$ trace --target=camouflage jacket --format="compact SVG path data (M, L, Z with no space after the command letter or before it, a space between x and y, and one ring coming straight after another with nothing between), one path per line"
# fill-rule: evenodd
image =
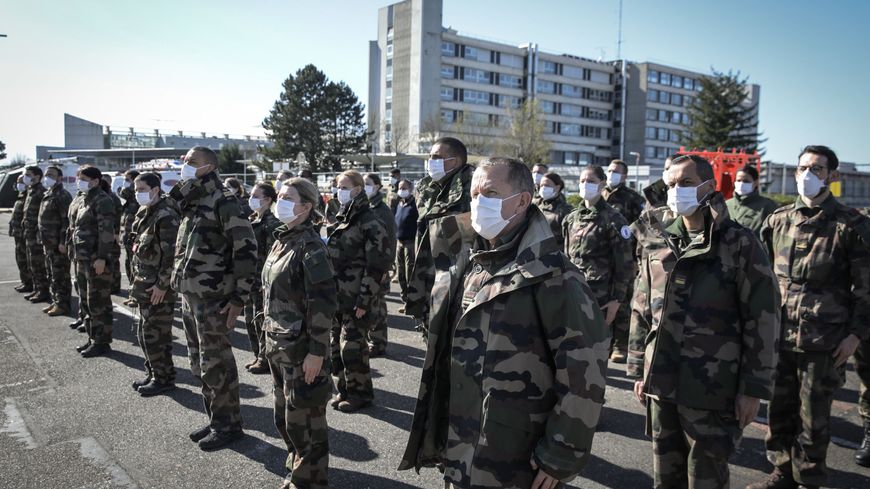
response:
M870 324L870 220L854 209L844 206L831 195L818 206L809 209L799 197L794 204L779 209L769 216L762 230L762 239L771 257L783 300L782 308L783 326L781 347L786 350L801 351L832 351L850 333L862 339L868 339Z
M568 203L563 194L561 194L555 198L548 201L539 199L536 205L542 212L550 226L552 232L561 248L564 243L564 237L562 231L562 225L565 218L576 209Z
M389 247L389 237L383 225L370 207L369 201L364 192L360 192L353 200L339 210L336 225L329 236L327 246L332 266L336 272L339 312L349 314L357 307L372 313L379 292L382 279L392 263L391 258L386 253Z
M462 488L503 487L530 487L535 475L529 463L532 458L549 474L565 482L576 476L587 462L604 397L609 336L600 311L579 270L563 255L542 213L532 205L523 224L501 239L495 250L479 238L469 245L472 235L469 213L443 218L433 252L457 256L456 265L448 270L438 270L432 295L428 345L414 417L400 470L445 465L445 478Z
M24 215L22 221L22 226L24 233L24 237L28 240L38 241L38 219L41 203L45 193L45 189L40 182L28 187L24 208Z
M439 228L442 219L451 215L470 212L470 187L474 168L467 164L457 169L444 182L434 181L429 175L420 180L417 187L417 208L419 214L415 256L408 283L406 310L408 314L420 319L426 317L431 288L434 281L436 267L446 269L454 261L454 257L434 255L432 249L439 244L432 242L432 237L440 235Z
M257 260L255 272L255 278L253 291L258 294L262 289L261 275L268 255L276 238L275 232L282 224L269 209L265 209L261 217L258 213L252 211L248 218L251 222L252 229L257 242Z
M75 260L75 251L71 244L71 238L72 234L70 229L74 224L74 220L79 208L83 205L86 194L85 192L78 191L73 197L68 210L68 223L70 223L61 237L61 242L67 244L67 254L70 260Z
M133 245L133 236L131 236L133 230L134 222L137 218L137 214L140 208L137 200L134 189L130 187L126 187L121 190L120 194L124 201L121 212L120 229L120 236L121 242L125 247Z
M643 251L639 277L635 285L628 348L627 375L644 379L644 392L661 400L668 400L694 409L733 410L737 394L768 400L772 395L772 381L778 353L776 346L779 333L779 295L768 259L758 239L747 229L729 220L723 197L717 191L702 209L707 217L704 232L691 238L681 218L665 207L647 211L632 225Z
M58 245L62 244L62 237L66 235L66 230L69 225L69 207L73 197L66 191L61 183L57 183L45 192L40 207L38 220L39 234L39 240L45 247L53 250L57 250Z
M275 241L266 259L261 278L263 284L265 317L262 330L289 337L294 351L287 354L292 359L301 363L307 353L323 357L328 354L330 342L330 332L337 307L335 278L326 247L309 219L289 229L283 224L275 232Z
M71 251L71 258L80 261L109 260L112 252L112 247L115 242L114 224L117 220L115 207L111 199L98 185L83 193L77 205L70 205L69 226L67 233L68 239L68 246Z
M742 196L736 194L726 202L730 218L739 224L749 229L759 237L761 229L766 219L778 206L776 202L762 196L758 192L754 192L748 195Z
M566 217L563 223L563 233L566 238L564 250L569 259L580 268L599 305L602 306L611 301L623 303L629 300L628 291L635 277L631 241L631 231L622 215L600 198L592 208L588 208L583 204Z
M325 205L325 210L326 232L327 236L332 233L332 229L333 231L337 225L337 215L341 207L339 202L337 198L333 196Z
M622 215L629 225L636 221L644 209L645 203L645 199L635 191L624 184L620 184L615 188L606 187L602 194L605 201Z
M387 205L384 200L384 194L380 192L370 199L370 206L372 210L384 227L387 235L387 247L382 251L390 257L391 261L395 259L396 250L397 246L395 217L393 211Z
M180 293L204 299L226 299L235 306L243 306L247 301L253 286L257 257L257 244L250 222L243 217L236 197L223 186L217 174L213 172L202 177L178 182L169 193L180 206L182 219L177 239L171 283L173 289Z
M661 178L643 189L643 193L646 200L648 209L653 209L667 205L667 194L668 186Z
M398 182L397 184L387 186L387 192L386 201L389 208L392 213L395 214L396 209L398 206L400 199L398 192Z
M24 212L27 195L27 190L19 193L14 204L9 226L9 235L18 238L23 238L23 222Z
M157 201L151 205L139 207L129 234L133 255L132 262L133 277L131 287L131 296L141 303L150 303L151 292L147 289L155 287L168 292L163 302L174 302L174 291L171 290L170 283L178 231L181 221L179 213L171 198L162 194Z

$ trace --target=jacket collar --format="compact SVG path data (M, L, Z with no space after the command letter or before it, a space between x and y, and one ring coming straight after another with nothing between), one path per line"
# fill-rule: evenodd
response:
M800 196L797 197L794 206L795 210L820 208L826 215L833 215L836 211L838 204L838 202L831 192L829 192L828 196L818 205L812 208L806 205L806 204Z
M429 176L424 177L420 182L419 187L433 186L438 189L438 196L447 191L447 200L442 204L435 205L430 208L429 206L433 202L424 202L426 208L422 210L422 217L430 213L439 211L443 208L448 208L453 206L463 198L464 190L470 183L474 168L466 163L458 168L450 175L443 180L439 181L435 181ZM440 201L440 199L436 199L436 203Z
M369 198L370 206L372 208L376 207L381 204L384 200L384 196L383 192L378 191L374 196Z
M360 191L358 195L351 200L347 205L341 207L337 215L338 220L343 223L348 222L365 209L369 208L370 206L369 200L364 191Z
M540 203L536 205L542 210L551 211L567 203L566 199L563 193L560 193L558 196L548 201L541 199Z
M313 230L313 224L311 218L309 218L289 229L286 224L283 223L275 229L274 234L275 238L284 243L294 239L306 232Z
M672 237L682 234L684 227L681 216L672 211L669 207L661 207L645 213L646 218L638 220L636 228L641 241L657 238L667 240ZM729 217L727 208L723 195L717 191L702 205L701 211L705 213L705 229L702 237L703 241L700 247L692 245L680 256L685 257L701 255L711 250L713 233L720 228Z

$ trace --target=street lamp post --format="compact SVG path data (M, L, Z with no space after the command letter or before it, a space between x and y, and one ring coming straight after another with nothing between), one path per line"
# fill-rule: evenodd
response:
M635 188L639 190L639 164L640 154L637 152L631 152L628 154L635 157Z

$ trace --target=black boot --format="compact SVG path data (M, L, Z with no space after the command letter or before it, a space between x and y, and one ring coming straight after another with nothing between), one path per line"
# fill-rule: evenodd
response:
M870 419L864 419L863 425L864 427L864 438L861 446L855 453L854 458L856 464L866 467L870 467Z
M149 374L148 376L143 379L135 381L132 384L133 389L138 392L139 388L146 385L151 382L152 378L153 377Z
M107 355L107 354L111 353L111 349L110 345L106 344L100 344L92 343L89 347L81 352L81 356L84 358L90 358Z
M142 386L137 390L142 397L151 397L175 389L175 384L171 382L164 383L153 379L147 384Z

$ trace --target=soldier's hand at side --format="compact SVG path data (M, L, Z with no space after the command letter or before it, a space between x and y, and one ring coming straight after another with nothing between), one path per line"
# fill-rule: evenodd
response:
M355 318L358 319L362 318L366 313L366 310L358 307L356 308L355 309Z
M228 330L234 329L236 321L243 309L243 306L239 306L235 305L231 301L219 312L222 314L227 313L227 321L226 325Z
M646 396L643 392L644 386L644 380L636 380L634 386L634 393L636 398L641 405L646 406L647 401Z
M146 290L151 291L151 296L150 301L152 305L160 304L163 300L167 290L162 290L156 285Z
M66 246L62 244L61 244L59 245L58 246L58 252L62 254L66 254Z
M554 489L559 482L559 480L552 477L543 470L539 468L533 458L530 462L533 470L538 470L537 474L532 484L531 489Z
M620 304L616 301L610 301L601 308L605 314L605 323L608 327L612 324L616 317Z
M744 395L738 394L735 403L735 412L741 430L751 423L756 417L758 413L760 405L760 399Z
M94 270L97 275L102 275L105 271L106 262L102 259L98 259L94 261L93 266Z
M315 379L321 370L323 362L323 357L308 353L304 359L302 367L306 384L311 384Z
M849 334L846 338L843 339L833 353L835 361L834 367L839 367L845 363L855 352L860 343L860 339L853 334Z

